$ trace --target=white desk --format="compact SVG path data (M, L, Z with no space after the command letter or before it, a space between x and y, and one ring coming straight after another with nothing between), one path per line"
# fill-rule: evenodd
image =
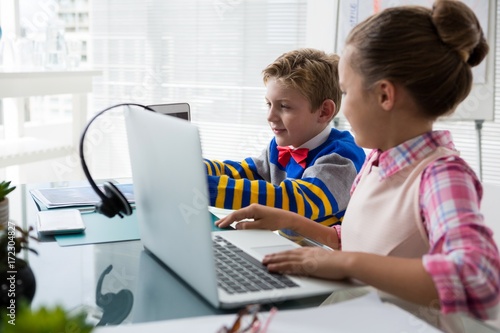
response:
M80 134L87 121L87 94L92 91L92 78L102 73L96 70L76 70L72 71L4 72L0 72L0 97L4 103L4 140L0 140L0 167L5 167L11 165L33 162L40 160L65 156L74 151L78 146ZM24 106L21 97L51 95L71 93L73 101L72 143L54 142L27 137L24 134Z

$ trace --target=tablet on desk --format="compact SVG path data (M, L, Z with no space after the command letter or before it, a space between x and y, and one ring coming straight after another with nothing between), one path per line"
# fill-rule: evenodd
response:
M83 221L79 210L75 209L61 209L57 210L38 211L37 215L37 230L39 234L43 236L48 235L52 235L76 233L82 233L85 229L85 225Z

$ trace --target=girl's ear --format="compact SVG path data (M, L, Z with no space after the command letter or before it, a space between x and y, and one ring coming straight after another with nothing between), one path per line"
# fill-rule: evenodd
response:
M395 85L391 82L387 80L382 80L376 83L375 92L377 93L379 105L385 110L387 111L391 110L394 106L395 102L395 96L396 92L395 89Z
M323 123L325 122L329 122L337 115L338 111L334 101L330 99L326 99L321 105L319 109L319 121Z

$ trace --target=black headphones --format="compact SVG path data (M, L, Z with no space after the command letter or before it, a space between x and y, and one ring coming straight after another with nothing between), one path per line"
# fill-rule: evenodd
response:
M92 178L84 159L84 141L85 135L90 126L95 119L104 113L112 109L122 106L137 106L149 111L156 112L156 111L149 107L141 104L131 103L122 103L114 105L103 110L96 114L88 123L82 133L79 146L79 154L83 171L92 188L100 198L102 200L95 205L96 212L100 213L110 218L111 218L118 214L122 219L126 215L132 215L132 208L128 201L115 185L110 182L103 183L104 193L100 190Z

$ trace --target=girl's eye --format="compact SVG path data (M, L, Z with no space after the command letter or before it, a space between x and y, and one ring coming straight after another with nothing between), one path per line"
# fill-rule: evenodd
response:
M288 105L282 104L281 103L281 108L287 109L290 107Z

